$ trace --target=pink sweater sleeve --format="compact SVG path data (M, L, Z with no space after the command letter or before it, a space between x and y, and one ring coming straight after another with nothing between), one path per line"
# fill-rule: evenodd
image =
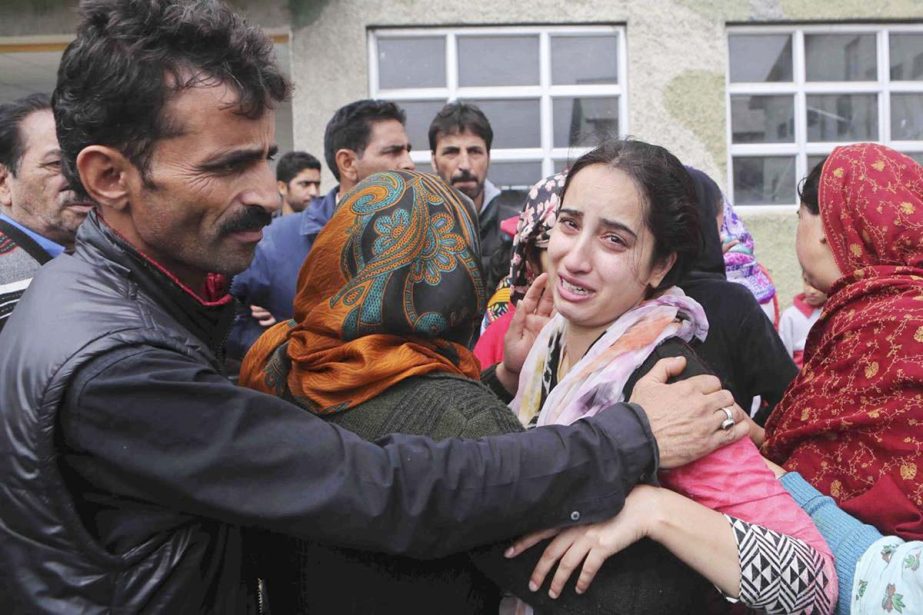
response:
M742 520L801 540L813 548L824 557L828 576L835 581L828 585L826 593L834 600L837 595L836 578L831 551L809 516L795 503L763 461L757 448L749 438L744 438L683 467L660 472L659 477L663 485L709 508Z

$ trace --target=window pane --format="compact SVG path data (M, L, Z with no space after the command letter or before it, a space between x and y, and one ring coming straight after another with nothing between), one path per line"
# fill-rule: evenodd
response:
M541 146L540 127L540 105L538 99L493 99L489 100L475 100L469 101L479 106L490 122L494 133L492 148L528 148Z
M588 84L613 84L618 82L617 41L616 35L606 35L602 36L556 36L551 38L552 84L557 85Z
M907 155L914 159L919 164L923 165L923 152L917 152L913 153L908 151Z
M813 170L815 166L828 156L822 155L811 155L807 157L807 163L806 174L808 174Z
M498 187L505 188L515 187L520 188L526 188L530 187L542 178L542 163L538 161L492 161L489 170L489 177Z
M420 150L429 150L428 135L429 126L438 111L445 105L445 101L436 100L434 101L398 101L397 103L405 112L407 117L406 130L412 146L415 151Z
M891 138L895 140L923 140L923 94L903 94L891 93Z
M796 202L795 183L795 157L738 157L733 159L734 205L763 204L792 204Z
M559 173L565 170L570 168L576 160L578 156L574 156L568 159L558 160L554 160L553 165L554 173Z
M791 35L787 34L777 35L729 35L730 82L789 82L793 81Z
M878 139L878 108L876 95L854 94L845 94L841 95L810 95L806 97L808 137L808 141L862 141Z
M923 80L923 33L890 33L890 76L892 80L900 81L905 80Z
M445 48L445 37L378 38L379 85L380 89L405 88L446 87Z
M432 174L436 174L432 167L431 163L427 162L415 162L416 171L426 173Z
M564 97L553 99L554 147L562 147L581 146L594 147L607 138L618 138L618 97L586 97L582 98Z
M539 37L533 36L459 36L457 40L458 44L459 70L459 83L460 87L479 86L515 86L539 84Z
M877 81L877 59L875 33L865 34L805 34L806 80L811 81Z
M738 96L731 96L732 132L732 142L737 143L765 143L792 142L794 138L794 98L790 96Z

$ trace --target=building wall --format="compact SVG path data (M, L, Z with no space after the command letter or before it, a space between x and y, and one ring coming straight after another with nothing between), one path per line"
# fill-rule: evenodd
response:
M293 74L297 89L293 108L296 146L320 154L324 125L339 106L369 95L367 30L372 27L409 26L625 23L627 36L629 132L635 137L665 145L685 162L708 172L724 187L727 182L727 135L725 84L727 70L726 31L727 23L872 21L923 19L923 3L918 0L848 0L834 3L809 0L579 0L541 0L497 2L493 0L446 1L442 0L295 0L291 3L294 19L292 49ZM765 264L779 287L783 308L801 288L800 269L794 255L795 214L791 208L773 212L746 212L742 216L756 239L758 259ZM328 173L325 182L334 181Z

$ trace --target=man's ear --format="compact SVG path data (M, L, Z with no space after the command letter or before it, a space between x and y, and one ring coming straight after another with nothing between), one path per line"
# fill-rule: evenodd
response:
M341 178L344 177L350 180L354 184L358 183L359 179L359 174L357 164L358 157L355 151L346 148L338 149L335 155L335 161Z
M130 187L135 183L140 184L140 171L119 151L113 148L99 145L92 145L83 149L77 156L76 165L83 187L91 198L102 206L122 211L130 204Z
M0 164L0 206L7 209L11 208L12 204L12 197L10 185L11 174L6 165Z
M288 192L288 184L280 180L277 183L277 189L280 195L284 197Z

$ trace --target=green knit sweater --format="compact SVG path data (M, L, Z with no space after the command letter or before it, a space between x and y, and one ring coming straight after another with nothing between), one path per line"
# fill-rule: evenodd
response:
M276 537L272 550L279 555L267 576L270 606L274 613L364 613L456 613L461 614L496 613L501 595L497 586L480 573L465 554L427 561L346 549ZM349 410L324 418L370 441L392 433L425 435L437 440L454 437L473 438L522 431L519 421L498 396L509 397L489 369L483 375L484 383L446 374L432 374L404 380L376 397Z

